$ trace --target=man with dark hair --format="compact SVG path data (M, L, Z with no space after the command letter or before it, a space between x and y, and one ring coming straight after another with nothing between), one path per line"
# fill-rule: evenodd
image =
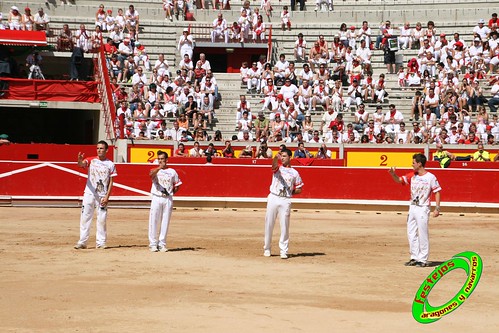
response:
M290 214L291 204L291 198L293 194L300 194L302 190L303 182L298 172L290 166L290 163L292 154L290 150L284 147L273 159L272 166L273 176L267 203L267 209L265 221L264 256L271 257L271 247L273 228L278 214L280 219L281 232L279 244L280 252L281 259L288 259L289 229Z
M173 207L173 194L177 192L182 183L178 176L177 172L167 166L168 156L166 152L159 150L157 154L158 167L151 169L149 175L152 181L152 185L151 190L152 198L149 219L149 248L151 252L167 252L166 239L171 216Z
M432 216L438 217L440 213L440 194L441 188L437 179L433 174L425 170L426 156L420 153L413 154L413 160L412 165L413 171L401 177L397 176L394 167L390 168L389 172L395 182L404 185L410 185L411 193L411 200L407 224L407 231L409 243L411 259L404 264L407 266L428 267L429 247L429 243L428 222L430 214L430 199L431 193L435 193L435 198L436 206Z
M74 247L76 249L86 249L95 207L99 207L97 214L96 229L96 249L105 249L107 237L106 229L107 209L109 198L113 185L113 177L117 176L116 168L113 162L106 157L108 150L108 145L106 141L99 141L97 144L97 156L85 158L84 153L78 152L78 166L84 168L88 168L88 176L82 202L82 208L80 222L80 238L78 242Z

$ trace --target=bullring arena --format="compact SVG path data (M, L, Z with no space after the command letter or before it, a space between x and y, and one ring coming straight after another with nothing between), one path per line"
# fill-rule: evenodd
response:
M488 34L481 24L498 26L496 0L354 0L330 1L300 1L285 14L289 1L272 0L273 14L259 1L223 1L184 0L185 8L168 16L170 1L144 0L139 2L83 0L7 1L0 2L0 151L0 332L362 332L499 332L499 248L498 243L499 193L499 122L497 118L499 49L495 34ZM422 153L428 158L427 169L436 175L442 187L441 216L430 218L430 267L408 267L407 217L410 189L394 183L387 170L396 166L398 176L410 172L414 153ZM308 154L291 160L292 167L299 171L304 183L303 191L292 199L289 258L282 261L278 251L279 223L274 228L271 257L263 256L266 205L271 179L271 156L275 156L284 142L294 153L302 137ZM98 140L109 142L108 156L117 166L109 207L106 248L97 249L94 218L87 249L75 249L87 172L76 164L79 153L94 157ZM174 199L174 209L168 235L168 253L149 251L148 228L151 181L148 174L158 158L158 149L169 153L169 166L176 169L183 183ZM305 94L300 93L303 120L290 111L291 97L279 102L285 80L277 78L282 54L300 70L307 64L316 64L317 80L309 80L317 89L324 78L331 91L306 107ZM425 298L433 308L443 305L474 286L460 307L434 323L422 324L413 317L413 306ZM200 104L206 90L211 118L189 120L178 128L185 86ZM456 255L471 250L483 259L482 275L453 269L438 280L434 276ZM242 11L253 13L258 6L267 30L257 22L247 36L237 35L237 27L227 36L214 26L219 13L230 24L247 26ZM275 82L260 78L248 85L240 73L243 61L263 67L268 60ZM204 53L213 73L187 72L204 90L191 87L184 71L186 52L195 63ZM119 9L128 12L133 4L141 19L127 19L114 37L109 30L99 34L96 25L118 23ZM196 140L206 150L210 142L218 152L211 157L178 154L181 141L189 152ZM429 97L432 80L436 81L438 106L414 105L417 92ZM346 40L355 49L368 40L367 48L355 56L361 63L340 71L341 65L354 62L346 52ZM439 60L455 57L438 69L426 59L425 40L429 40ZM454 156L445 169L436 159L441 142ZM51 22L35 25L17 15L31 12L35 19L45 11ZM484 142L491 161L472 160L479 142ZM272 120L268 134L255 128L260 109L264 118ZM294 53L299 32L309 42L306 54ZM146 96L151 83L156 84L159 108ZM169 64L169 71L152 70L162 54ZM311 51L314 42L331 43L327 53ZM347 94L355 80L362 85L362 96ZM133 80L140 68L150 80L146 85ZM252 104L251 126L240 118ZM180 47L180 39L193 37L193 47ZM362 101L368 116L365 122L358 120ZM136 53L130 58L122 55L122 45ZM234 147L231 156L225 156L226 140ZM281 129L275 118L277 113L287 120ZM270 84L280 85L275 94L264 89ZM268 142L267 159L257 152ZM118 49L105 49L107 36ZM217 82L215 91L205 82L208 77ZM434 285L432 291L417 291L429 283ZM455 99L446 95L445 89L456 90ZM321 77L320 63L331 76ZM287 24L280 14L289 15L290 29ZM297 84L302 88L304 79L300 73ZM405 69L395 75L391 66ZM360 31L369 25L372 35ZM175 87L174 99L166 87ZM110 53L119 54L120 66ZM469 82L480 96L471 94ZM431 112L416 118L424 108Z
M3 208L0 215L0 255L2 263L0 328L4 332L136 332L151 331L174 332L248 332L281 330L300 332L465 332L469 331L496 332L499 322L497 315L498 280L497 215L445 213L430 222L431 262L441 262L464 250L473 250L482 257L484 263L483 276L471 297L456 311L431 324L423 325L412 319L411 308L416 291L433 268L404 267L403 262L408 258L405 221L406 210L374 211L298 209L292 212L290 258L282 261L277 254L269 258L262 257L264 209L197 209L179 208L174 211L169 234L169 253L150 253L147 248L147 209L111 208L108 222L109 248L105 250L88 249L79 252L72 248L78 236L79 208ZM459 289L467 278L463 270L457 270L445 276L432 292L429 300L432 305L445 304Z

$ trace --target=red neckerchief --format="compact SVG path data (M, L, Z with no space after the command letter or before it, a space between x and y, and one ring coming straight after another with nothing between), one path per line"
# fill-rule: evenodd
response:
M258 20L257 25L257 27L260 27L262 23L263 22L259 22Z
M217 25L221 25L223 20L224 19L218 19Z
M430 120L431 114L427 114L426 116L427 120Z
M390 118L393 118L396 112L396 110L392 110L394 111L390 111Z
M325 41L319 41L319 45L322 46L326 45L325 44Z
M319 89L320 93L323 93L324 89L325 88L321 85L319 85Z
M242 102L241 103L241 107L239 108L243 109L246 109L246 101Z
M314 46L315 49L318 53L320 50L320 46Z
M303 43L303 38L302 40L298 39L298 46L301 47Z
M286 10L284 10L283 13L284 16L288 14L288 11Z

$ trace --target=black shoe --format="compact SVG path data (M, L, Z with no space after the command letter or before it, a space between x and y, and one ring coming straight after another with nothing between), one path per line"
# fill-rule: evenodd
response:
M415 266L418 267L429 267L429 264L426 262L416 262Z
M416 266L417 262L418 263L415 259L411 259L411 260L405 263L404 265L407 266Z

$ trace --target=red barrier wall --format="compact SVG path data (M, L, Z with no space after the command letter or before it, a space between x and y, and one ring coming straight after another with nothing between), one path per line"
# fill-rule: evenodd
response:
M96 103L101 101L97 90L97 82L91 81L74 81L52 80L35 80L6 78L0 80L8 82L8 88L5 94L2 98L12 100L56 101L66 101L83 102Z
M300 198L329 199L379 200L408 200L409 189L393 182L386 168L355 168L316 166L297 166L305 185ZM176 169L183 183L179 196L190 197L264 197L268 195L272 172L270 166L254 165L192 165L170 163L170 166ZM0 162L0 195L13 196L81 196L86 180L80 172L86 172L71 163ZM464 169L433 169L443 188L442 200L448 202L468 202L499 203L499 173L495 170L479 169L471 171ZM115 186L112 196L145 196L150 190L150 180L148 175L151 165L117 164L118 177L115 178ZM406 169L397 171L401 175L410 171Z
M9 145L2 145L0 148L0 160L19 161L49 161L64 162L71 161L76 163L78 152L83 152L87 156L92 156L96 155L96 145L75 145L53 144L11 144ZM109 159L113 160L114 146L109 146L109 151L107 155Z

